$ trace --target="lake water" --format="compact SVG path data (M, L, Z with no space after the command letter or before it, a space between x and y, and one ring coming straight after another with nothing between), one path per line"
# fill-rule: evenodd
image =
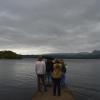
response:
M0 60L0 100L31 100L33 94L35 93L36 89L36 75L34 70L34 66L35 60L33 59L24 59L20 60ZM100 60L81 60L77 59L79 60L65 60L65 64L66 62L68 65L68 70L66 76L66 84L68 84L76 98L76 100L100 100L100 77L99 79L100 73Z

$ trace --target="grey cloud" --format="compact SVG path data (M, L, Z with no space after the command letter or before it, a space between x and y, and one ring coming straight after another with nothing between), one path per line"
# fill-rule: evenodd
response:
M99 4L100 0L0 0L0 38L1 36L0 40L0 49L8 49L14 50L18 52L23 53L23 50L26 50L25 53L30 52L32 52L32 49L45 53L46 52L73 52L90 51L94 49L100 49L100 39L99 41L100 34L99 36L100 28L100 20L99 22L100 17L100 13L99 8L100 10ZM20 50L22 47L22 51Z

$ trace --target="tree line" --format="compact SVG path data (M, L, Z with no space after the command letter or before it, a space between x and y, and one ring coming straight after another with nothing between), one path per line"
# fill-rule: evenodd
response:
M0 51L0 59L21 59L23 57L21 55L14 53L16 52L8 51Z

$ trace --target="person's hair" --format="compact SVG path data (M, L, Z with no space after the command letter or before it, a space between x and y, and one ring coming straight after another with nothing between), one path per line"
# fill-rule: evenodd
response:
M55 63L59 63L59 60L57 59L56 58Z
M44 60L42 59L44 58L40 55L39 57L38 55L38 61Z
M60 59L60 63L64 63L64 60L62 59Z

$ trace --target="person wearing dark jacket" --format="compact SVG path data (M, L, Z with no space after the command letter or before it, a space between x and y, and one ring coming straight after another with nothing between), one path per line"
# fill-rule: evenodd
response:
M51 74L53 66L53 64L52 59L47 59L46 64L46 69L47 81L47 85L50 86L51 84Z
M61 82L61 86L64 87L65 87L65 79L66 67L63 59L60 59L60 62L62 66L62 73Z

